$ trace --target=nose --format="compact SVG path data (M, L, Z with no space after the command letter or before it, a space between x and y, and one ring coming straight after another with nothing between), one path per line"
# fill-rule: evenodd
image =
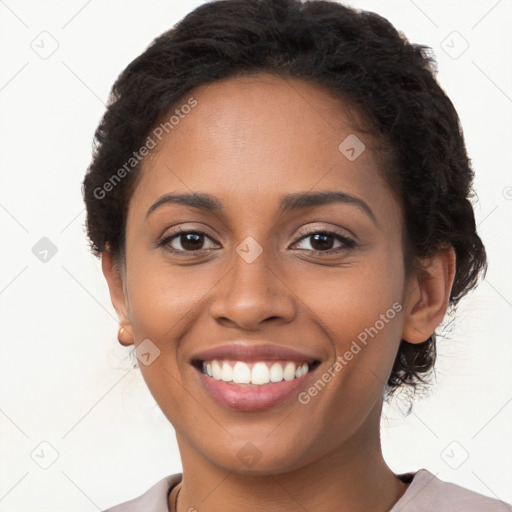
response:
M263 323L273 322L286 324L294 319L297 312L297 303L291 287L285 282L286 276L274 266L271 267L264 251L252 263L235 253L233 267L217 285L215 294L210 304L210 314L218 322L231 327L236 327L246 330L256 330L262 327Z

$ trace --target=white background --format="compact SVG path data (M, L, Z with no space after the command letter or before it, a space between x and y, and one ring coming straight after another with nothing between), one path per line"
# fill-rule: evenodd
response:
M85 215L80 184L90 160L92 138L114 80L126 65L143 51L148 44L202 2L196 1L167 1L75 0L47 2L0 0L0 132L1 150L0 219L1 226L0 305L0 511L97 511L139 495L165 475L181 471L173 430L150 396L138 370L130 370L127 351L117 344L117 321L99 263L89 252L84 231ZM512 179L510 149L512 139L511 0L451 1L367 0L348 4L384 15L412 41L432 46L438 61L440 82L459 112L476 175L478 200L475 209L481 235L488 250L490 265L486 280L464 303L447 340L440 341L437 379L432 396L416 403L413 413L404 420L395 408L389 409L381 427L384 457L396 473L426 468L439 478L512 503L512 243ZM49 237L59 252L43 264L31 250L42 237ZM45 60L34 50L43 38L46 51L59 44L55 52ZM47 470L39 466L51 464L54 453L58 458Z

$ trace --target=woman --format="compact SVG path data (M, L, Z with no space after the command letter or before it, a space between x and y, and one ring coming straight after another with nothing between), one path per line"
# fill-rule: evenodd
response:
M278 511L333 510L386 512L511 510L503 503L440 480L425 469L396 476L383 459L378 431L383 404L397 389L424 384L435 362L435 331L449 309L474 287L486 265L485 250L476 230L470 195L473 177L456 111L434 78L434 64L425 47L410 44L383 17L330 2L287 0L223 0L202 5L161 36L123 72L114 85L110 103L96 134L97 147L84 182L88 234L93 252L99 257L120 322L119 343L135 348L143 377L156 401L175 429L184 473L166 477L141 496L109 511Z

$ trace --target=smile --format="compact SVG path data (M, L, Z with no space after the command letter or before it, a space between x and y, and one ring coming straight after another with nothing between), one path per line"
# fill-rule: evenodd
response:
M193 364L203 388L212 399L220 405L229 409L247 412L256 412L274 407L297 395L305 385L306 378L307 380L321 362L316 360L311 362L278 360L265 360L245 361L219 358L197 361Z
M231 360L220 360L215 359L208 361L202 361L201 370L204 374L213 379L237 385L251 385L260 386L283 381L291 381L307 374L316 364L316 362L310 363L305 362L283 361L257 361L251 362Z

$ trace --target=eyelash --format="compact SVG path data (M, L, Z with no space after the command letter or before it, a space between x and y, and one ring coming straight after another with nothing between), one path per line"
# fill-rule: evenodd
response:
M305 250L308 252L317 255L333 254L352 249L356 246L356 242L352 239L333 231L323 230L315 230L301 234L299 239L293 245L316 234L335 238L344 245L335 249L331 249L323 251L313 250ZM159 242L158 247L166 246L174 239L185 234L190 234L203 235L211 240L208 234L203 231L197 230L182 230L181 228L167 236ZM168 248L169 251L178 254L189 254L200 255L212 249L202 249L193 251L179 250L172 248Z

